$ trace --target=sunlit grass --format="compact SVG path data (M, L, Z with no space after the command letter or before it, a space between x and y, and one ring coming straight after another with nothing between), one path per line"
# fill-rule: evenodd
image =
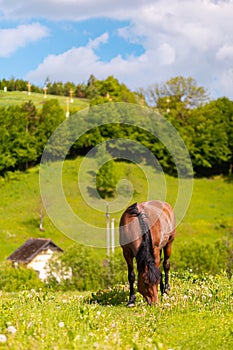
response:
M45 211L43 221L45 232L39 232L39 217L42 206L39 185L39 167L29 170L25 173L12 173L8 175L9 179L0 178L1 195L0 208L0 260L4 259L29 237L50 237L64 249L73 242L57 229L48 217ZM228 182L220 177L212 179L195 179L191 203L186 215L182 222L178 227L176 244L181 240L197 239L203 242L212 242L227 235L233 228L233 199L232 182ZM121 169L120 173L123 178L127 178L132 184L134 191L130 203L134 201L144 201L148 194L148 183L152 184L150 198L165 199L173 204L177 194L177 179L169 176L164 177L149 166L146 167L146 177L144 173L145 168L124 162L118 162L117 166ZM75 160L66 160L63 169L63 182L66 198L72 209L76 213L86 222L94 223L100 227L105 227L106 221L105 213L94 209L86 203L80 192L78 181L78 170L84 158L80 157ZM96 186L91 172L83 181L82 188ZM110 216L115 218L116 232L122 210L114 213ZM98 200L90 195L89 200L96 204ZM128 199L123 196L122 200Z
M149 307L138 294L135 308L128 308L121 302L113 304L109 295L116 301L121 296L122 286L116 286L112 294L107 291L102 291L102 301L105 295L109 299L108 303L98 302L91 303L91 294L80 295L80 293L62 293L27 291L9 294L1 293L0 306L2 311L0 317L0 334L6 338L5 344L6 348L15 349L41 348L50 349L172 349L226 349L232 349L233 343L233 300L231 282L224 276L204 276L200 277L187 273L182 276L172 275L172 289L170 295L163 298L157 306Z
M42 107L45 102L46 101L50 99L57 99L60 103L62 107L66 110L67 102L67 97L65 96L51 95L47 95L47 98L44 98L44 95L41 93L36 93L32 92L29 96L26 91L13 91L5 92L1 90L0 91L0 106L5 107L7 107L13 105L20 105L25 103L29 101L29 100L32 101L37 108L42 108ZM73 98L73 103L69 103L70 110L73 110L72 109L76 111L86 108L89 106L89 102L87 100L83 99Z

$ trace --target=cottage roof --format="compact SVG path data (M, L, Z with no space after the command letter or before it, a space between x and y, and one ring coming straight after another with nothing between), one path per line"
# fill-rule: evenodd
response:
M29 263L30 261L42 251L49 249L56 251L62 251L60 252L64 251L54 243L53 243L51 239L39 238L30 238L21 246L10 255L7 259L10 260L17 262Z

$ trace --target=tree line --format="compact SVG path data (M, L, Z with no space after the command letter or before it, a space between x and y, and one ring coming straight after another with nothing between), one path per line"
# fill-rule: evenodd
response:
M116 102L126 102L143 105L152 110L157 111L170 121L178 131L188 148L196 176L209 176L217 174L227 174L232 173L233 155L233 102L225 97L214 100L209 100L208 95L204 88L198 86L195 80L191 78L177 77L171 79L161 86L155 85L136 93L131 91L112 76L102 81L91 76L86 84L79 87L85 98L89 98L91 106L103 103ZM7 171L24 170L39 163L44 148L50 136L56 128L65 118L65 114L56 98L46 100L43 104L42 108L38 108L30 101L22 105L5 107L0 107L0 174L4 175ZM142 129L122 124L112 124L94 128L77 140L70 150L68 157L83 155L98 143L114 138L128 138L140 142L154 153L166 173L176 175L175 165L165 146L154 136ZM12 81L1 80L0 88L7 86L10 91L9 86L25 89L23 81L13 79ZM113 156L117 155L117 144L107 151ZM138 150L131 149L132 157L138 157ZM47 87L58 86L58 82L50 85L47 80ZM63 90L66 85L68 94L68 84L62 84Z
M91 104L95 104L107 102L112 101L122 101L127 102L136 103L138 99L138 93L130 91L125 84L119 83L119 81L112 76L110 76L106 79L102 80L98 80L94 75L90 75L90 76L86 83L82 83L76 84L73 82L51 81L47 77L45 81L43 87L39 87L33 84L30 84L30 88L31 92L43 93L45 89L47 94L59 96L71 96L73 97L89 99ZM28 86L29 82L21 79L15 79L13 76L10 80L4 79L0 80L0 90L15 91L28 91Z

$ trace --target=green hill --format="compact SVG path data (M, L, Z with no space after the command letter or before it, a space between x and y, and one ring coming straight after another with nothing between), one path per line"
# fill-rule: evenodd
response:
M4 259L23 242L30 237L49 237L53 239L55 243L64 248L72 244L72 240L66 236L56 228L44 212L43 224L45 231L41 233L39 229L40 216L40 212L42 208L39 186L39 167L28 170L26 173L9 173L7 178L0 178L1 197L0 206L0 261ZM195 179L194 184L192 200L186 216L182 222L178 227L178 236L175 244L179 244L179 240L185 240L196 239L202 242L213 241L224 236L229 233L233 226L233 215L232 211L233 203L233 198L232 183L225 181L222 177L217 177L212 179ZM79 157L79 159L66 161L63 168L63 181L66 198L71 207L85 222L92 223L100 227L105 227L105 215L86 204L77 186L77 177L78 169L83 158ZM161 198L161 175L155 173L151 167L146 167L147 180L140 168L133 164L122 162L116 163L121 170L122 178L127 178L132 184L134 188L134 192L133 197L130 202L137 201L144 201L147 195L147 184L153 180L154 186L153 196L156 200ZM177 193L177 179L169 176L165 176L167 193L166 200L174 205ZM122 212L117 212L111 216L115 218L116 229ZM91 179L86 177L87 186Z
M67 107L67 96L48 95L45 99L44 94L32 92L29 96L27 91L13 91L5 92L2 90L0 90L0 107L7 107L11 105L20 105L27 102L31 100L36 107L40 108L46 100L53 99L58 99L62 107L63 107L65 111ZM71 103L70 101L69 106L70 110L78 111L79 110L85 108L89 106L89 101L85 99L83 99L73 98L73 102Z

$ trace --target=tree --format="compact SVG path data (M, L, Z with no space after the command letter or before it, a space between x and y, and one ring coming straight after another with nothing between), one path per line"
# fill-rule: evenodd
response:
M39 114L39 125L36 132L36 136L38 140L37 147L38 145L38 153L41 155L47 142L49 138L58 126L63 122L65 118L65 114L57 99L52 99L45 102ZM51 156L54 158L59 157L63 151L63 145L60 140L57 139L57 144L53 143L51 146Z
M222 123L224 123L226 132L228 137L228 146L229 150L228 161L228 166L229 174L232 175L233 165L233 101L230 101L228 98L224 97L220 98L215 101L216 107L221 111L222 117Z
M99 170L96 177L96 187L99 193L102 198L110 197L114 197L114 196L116 192L116 186L118 179L116 171L116 166L114 160L110 160L103 164Z
M169 80L162 85L156 84L148 88L147 94L150 102L157 107L160 111L164 112L165 111L169 112L169 110L178 108L178 106L185 109L198 107L208 101L208 95L206 91L203 87L197 86L196 80L190 77L186 78L181 76L177 76Z
M117 168L114 159L110 156L106 150L106 144L103 144L99 146L98 151L96 155L96 157L99 167L99 169L96 175L96 186L97 190L102 198L110 197L114 197L114 196L116 192L116 187L118 180L117 172Z
M94 97L89 104L94 105L103 103L114 102L119 102L138 103L138 100L136 95L131 91L127 88L125 84L120 84L118 80L112 76L108 76L107 79L100 81L102 80L94 80L94 85L92 85L96 92Z
M74 96L74 95L76 88L75 84L71 82L66 82L64 85L64 95L67 96Z
M218 101L212 101L209 103L192 110L185 127L180 128L180 133L187 145L193 164L194 169L198 175L209 175L217 173L224 173L231 156L231 149L230 151L227 129L228 122Z

